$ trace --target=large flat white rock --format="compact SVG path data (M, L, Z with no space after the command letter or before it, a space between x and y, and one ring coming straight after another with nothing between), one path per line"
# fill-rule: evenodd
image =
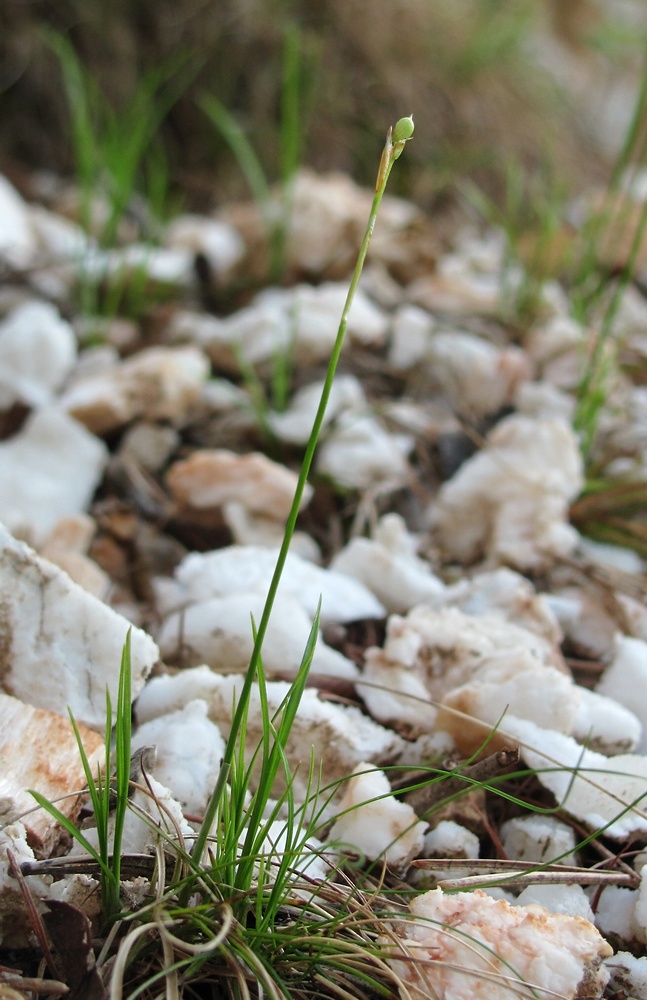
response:
M69 579L66 573L40 557L25 544L14 539L4 526L0 525L0 686L7 693L33 706L66 715L68 707L78 721L102 732L105 725L106 686L115 706L122 650L131 623ZM133 699L141 691L145 680L160 655L152 638L140 629L132 628L131 648Z

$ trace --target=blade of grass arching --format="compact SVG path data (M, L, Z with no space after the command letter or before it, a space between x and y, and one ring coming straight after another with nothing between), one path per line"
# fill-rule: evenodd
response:
M82 847L99 866L104 876L109 879L113 876L111 870L105 862L100 853L87 839L74 823L43 795L35 790L29 788L29 793L35 799L39 806L49 813L71 837L75 841Z
M394 128L389 130L380 162L370 214L342 312L337 334L331 353L320 400L299 472L292 504L286 523L282 542L260 619L249 666L245 675L225 750L223 765L229 767L240 743L241 728L250 700L252 687L256 678L263 644L280 582L288 555L322 427L334 379L344 342L350 309L355 296L382 200L393 164L402 152L407 141L412 137L414 126L411 117L399 121ZM204 825L209 830L218 811L219 797L224 791L224 786L218 783L218 795L214 792L206 808ZM196 841L194 857L200 858L207 834L201 830Z

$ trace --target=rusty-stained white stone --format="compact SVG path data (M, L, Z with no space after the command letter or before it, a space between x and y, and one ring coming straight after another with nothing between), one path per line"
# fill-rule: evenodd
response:
M609 976L601 961L612 954L611 948L591 923L583 917L550 913L540 905L513 906L504 899L495 900L480 890L449 895L436 888L410 901L411 919L394 923L390 929L396 936L381 939L390 953L389 964L413 995L433 996L437 1000L508 1000L512 996L528 995L541 1000L552 1000L557 995L565 1000L576 1000L581 984L586 984L586 996L601 997ZM399 958L397 948L398 939L402 950Z
M173 611L180 610L200 601L242 593L265 596L275 569L278 550L252 546L230 546L207 553L192 553L185 557L176 569L173 581L159 577L155 582L158 611L163 617ZM287 594L298 600L312 620L321 598L321 624L385 617L385 610L375 596L361 583L335 571L321 568L290 551L279 586L279 594Z
M6 692L32 705L66 715L69 707L78 721L101 731L105 728L106 686L110 689L113 707L117 702L117 687L122 650L129 627L127 621L72 581L64 572L40 557L27 546L15 540L4 527L0 526L0 633L3 637L0 664L0 683ZM140 629L132 628L132 683L133 699L138 694L158 657L157 647L152 639Z
M61 518L78 514L88 507L108 460L108 452L104 444L63 411L53 406L34 411L17 434L0 443L0 520L14 533L37 545L43 542Z
M339 812L328 837L330 843L340 842L342 850L356 850L369 860L383 859L386 864L401 871L407 867L410 861L422 851L427 823L418 820L415 812L411 806L394 798L386 774L365 762L360 762L355 768L352 775L343 785L343 794L338 806Z
M231 502L240 503L251 512L282 521L287 517L292 504L298 477L285 466L271 460L261 453L252 453L240 455L225 449L207 449L194 452L189 458L173 463L166 475L166 483L174 499L183 507L203 510L220 508ZM312 487L307 485L301 507L306 505L312 494Z
M358 763L365 761L382 765L390 763L404 749L404 741L396 734L373 721L356 708L321 700L316 690L308 688L304 693L287 742L286 752L294 777L293 789L298 800L308 789L308 773L313 747L316 772L322 766L322 785L348 777ZM179 672L174 676L165 675L154 678L145 687L136 706L137 715L141 722L181 708L195 698L205 699L209 707L209 717L226 737L230 728L234 695L239 694L244 679L239 675L219 675L204 665ZM247 761L263 737L264 726L258 687L255 683L252 688L250 706L246 727ZM269 712L272 717L290 690L289 684L284 682L268 682L266 686Z
M209 364L204 354L196 346L178 348L149 348L103 372L75 379L61 399L61 406L96 434L106 434L137 418L168 421L177 426L182 425L201 398L202 387L209 374Z
M262 594L239 592L196 602L166 618L156 637L166 662L194 665L205 663L222 672L246 672L254 646L253 623L259 623L266 597ZM311 629L312 619L295 596L283 593L278 595L274 605L262 653L264 669L269 676L294 676L302 660ZM319 637L312 660L312 673L326 677L341 677L352 680L358 676L357 666L348 659L325 644Z
M566 556L573 551L579 536L568 523L568 506L581 490L583 483L582 461L576 436L571 427L560 419L540 420L514 415L501 421L489 435L482 450L464 463L455 476L443 485L430 509L430 519L448 556L463 562L472 562L486 556L495 563L505 563L522 570L536 570L551 564L556 556Z
M0 323L0 409L6 409L15 402L22 402L31 407L38 406L51 402L57 392L61 389L73 366L76 358L76 338L70 325L52 305L34 300L26 302L18 307Z
M372 539L355 537L332 560L330 568L359 580L371 590L389 612L403 613L426 600L438 598L446 591L443 582L432 573L430 564L416 555L416 538L407 532L405 521L397 514L387 514L379 521L374 530Z
M201 254L208 262L217 281L224 282L241 259L245 249L243 240L238 231L231 225L221 220L192 214L184 214L173 219L166 230L165 239L166 246L172 249L188 250L193 254Z
M84 790L86 781L77 743L69 718L25 703L0 692L0 823L12 823L20 818L24 824L31 846L48 856L60 839L61 831L54 819L43 808L32 812L36 800L26 790L32 788L57 804L57 808L68 818L75 819L81 807L81 796L69 794ZM81 738L93 771L104 758L103 738L98 734L80 725Z
M23 267L29 265L33 256L36 244L33 232L30 225L29 208L17 191L5 177L0 174L0 217L2 224L0 231L0 255L4 257L15 267Z

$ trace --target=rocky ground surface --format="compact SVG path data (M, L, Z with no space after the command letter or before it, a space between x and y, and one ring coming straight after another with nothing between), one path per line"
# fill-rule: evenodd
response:
M356 805L326 829L328 841L345 841L420 889L411 910L431 923L398 928L403 942L440 961L419 972L403 961L398 973L438 997L451 997L464 968L483 960L459 935L473 934L533 982L541 997L647 996L647 623L645 562L635 547L603 545L584 536L596 518L644 543L647 470L647 306L639 257L636 280L623 291L606 351L605 400L587 470L573 425L578 387L599 336L604 302L586 325L573 320L567 286L552 279L536 285L531 313L519 308L529 277L508 255L502 234L464 223L447 238L411 204L386 197L354 307L321 442L263 651L269 703L278 707L297 668L321 597L320 633L307 689L288 744L297 795L304 795L312 745L325 783L342 782L330 817ZM249 616L260 617L372 195L344 177L300 173L295 184L280 285L265 286L269 240L256 206L232 205L213 217L176 217L155 246L137 241L136 220L122 222L121 245L106 251L75 222L74 193L49 177L33 176L22 193L0 177L0 639L0 936L5 955L32 943L30 920L7 852L25 866L63 852L59 830L42 811L32 812L31 787L54 799L85 784L66 711L79 721L91 760L102 755L106 684L115 694L122 646L131 623L136 747L156 746L154 785L190 836L217 777L233 704L254 643ZM503 790L520 796L522 779L502 780L520 765L537 771L522 793L551 814L522 809L481 790L440 809L429 793L394 798L387 766L436 764L451 769L475 755L495 726L475 776L497 776ZM446 895L436 879L497 873L503 860L594 867L594 878ZM29 874L26 880L39 906L64 898L97 914L89 875ZM124 851L145 854L152 832L133 820ZM254 693L248 728L250 751L261 732L258 692ZM613 506L619 495L639 497L631 522ZM590 470L610 485L601 496L583 494ZM412 860L448 859L441 872L411 864ZM439 919L458 929L455 937L432 930ZM60 804L74 818L81 803L73 796ZM509 996L508 988L489 984L487 997ZM601 247L599 265L618 265Z

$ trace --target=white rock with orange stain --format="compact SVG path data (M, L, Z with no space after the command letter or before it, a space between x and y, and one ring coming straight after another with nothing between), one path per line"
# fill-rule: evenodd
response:
M78 721L103 732L105 727L106 687L110 690L113 707L117 702L117 689L122 651L130 623L72 581L69 576L53 564L41 558L25 544L17 541L0 524L0 631L3 637L0 659L0 677L4 691L32 705L66 715L69 708ZM158 659L158 648L143 630L132 628L132 698L140 692L147 676Z
M148 348L102 372L80 376L72 382L61 398L63 408L97 435L109 433L137 418L168 421L176 426L181 426L200 402L202 389L209 373L209 363L202 351L194 346L174 348Z
M14 533L37 545L43 542L61 518L75 515L86 509L99 482L108 460L108 451L103 443L60 409L48 406L34 411L16 435L0 443L0 520Z
M16 402L22 402L31 407L44 405L52 401L72 369L76 358L76 338L70 324L64 320L53 306L39 301L27 301L15 309L0 324L0 409L7 408Z
M355 768L353 774L343 785L343 794L338 806L339 814L333 825L328 838L330 843L340 842L341 850L355 850L371 861L382 859L388 865L402 871L423 849L426 823L418 820L415 812L411 806L394 798L386 774L364 762L360 762Z
M582 461L576 436L571 427L562 419L536 420L523 416L514 415L501 421L488 436L484 448L461 467L455 476L443 485L430 509L430 520L447 555L463 563L469 563L484 558L522 570L537 570L550 566L556 557L570 555L579 539L577 531L568 524L568 506L581 490L583 483Z
M298 479L297 474L260 453L239 454L223 449L206 449L195 452L187 459L173 463L166 475L166 482L174 498L181 506L201 510L218 509L231 502L242 504L250 513L264 515L283 522L290 511ZM312 494L312 487L306 486L302 507L306 505Z
M549 913L544 907L536 905L513 906L503 899L495 900L480 890L449 895L437 888L415 898L410 902L411 918L391 925L396 939L384 937L381 941L391 955L387 961L409 991L441 1000L509 1000L514 996L526 996L542 1000L552 1000L557 995L568 1000L581 996L600 997L609 978L603 962L613 951L592 924L584 917Z
M357 579L370 589L389 612L403 613L426 600L437 598L445 592L444 583L432 572L430 564L416 555L416 538L408 532L404 520L394 513L383 516L375 527L372 538L353 538L333 559L330 565L331 569Z

